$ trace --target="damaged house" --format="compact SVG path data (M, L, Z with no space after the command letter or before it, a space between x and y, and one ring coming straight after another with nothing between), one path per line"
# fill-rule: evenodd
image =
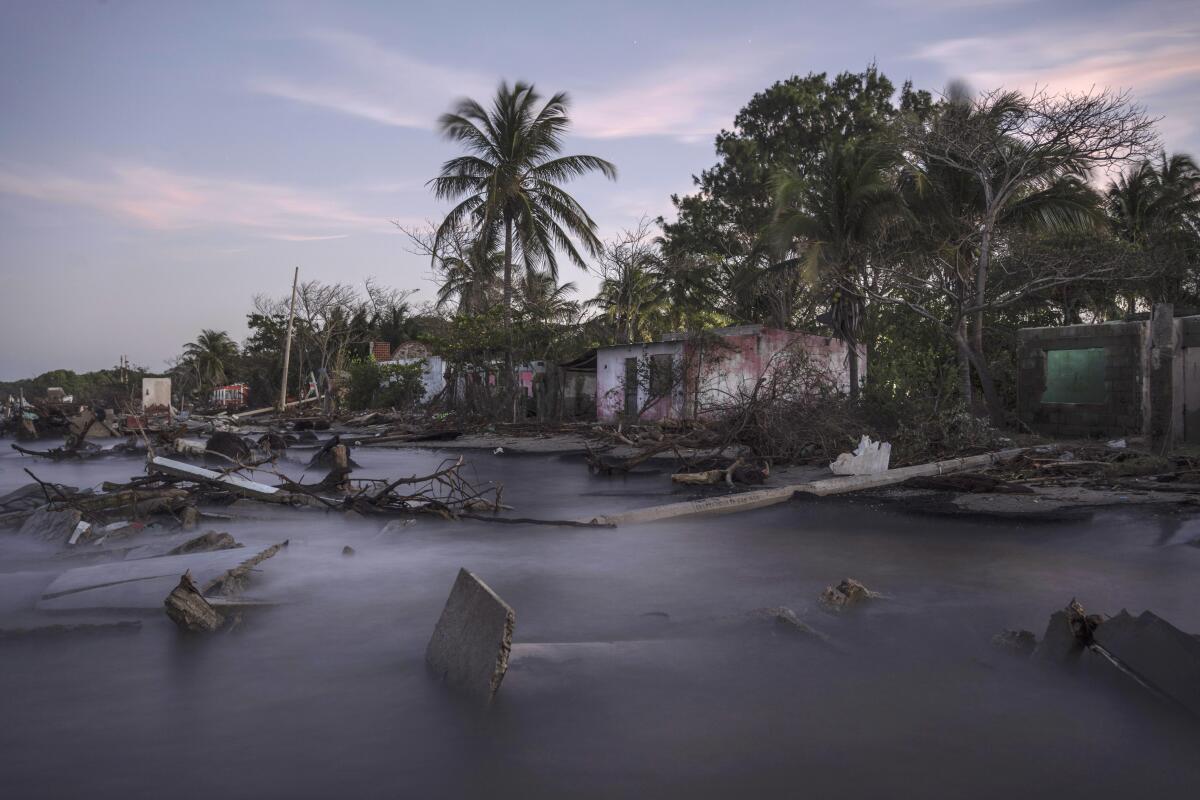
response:
M635 419L652 420L700 418L752 388L791 354L804 355L846 392L850 387L848 360L849 346L841 339L756 325L746 325L709 330L701 334L678 333L666 334L657 341L600 347L596 355L596 419L606 422ZM859 348L860 380L866 375L866 354Z
M1200 442L1200 316L1176 316L1170 304L1157 305L1147 319L1023 329L1018 332L1018 413L1020 420L1036 432L1059 436L1104 436L1145 435L1156 448Z

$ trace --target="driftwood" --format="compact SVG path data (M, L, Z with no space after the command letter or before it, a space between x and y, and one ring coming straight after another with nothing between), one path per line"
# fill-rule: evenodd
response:
M186 631L195 632L213 632L220 628L225 620L205 598L196 585L189 570L181 576L178 586L168 595L164 602L167 615L177 626Z

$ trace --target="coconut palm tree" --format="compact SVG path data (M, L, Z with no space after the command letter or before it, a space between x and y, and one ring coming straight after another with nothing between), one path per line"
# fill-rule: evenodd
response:
M224 384L227 379L227 370L231 367L238 356L238 345L230 338L227 332L203 329L195 341L187 343L184 347L184 360L188 362L195 374L201 387L210 387Z
M1131 168L1110 183L1107 194L1109 216L1115 234L1152 255L1162 271L1161 285L1151 290L1151 302L1185 300L1183 285L1200 260L1200 169L1190 155L1178 153L1168 156L1163 150L1156 161L1146 159ZM1134 312L1136 296L1130 295L1129 312Z
M478 314L488 309L494 303L499 285L499 277L503 267L503 253L498 251L487 252L477 245L466 249L462 254L447 255L439 258L438 267L441 283L437 297L437 308L444 309L452 302L456 302L456 310L459 315Z
M900 159L893 149L873 141L836 139L827 142L820 162L808 178L793 172L780 172L775 179L776 215L766 234L779 253L798 252L800 257L781 262L782 266L799 267L807 281L829 284L830 326L849 346L850 396L858 395L859 379L858 347L865 309L865 299L857 287L869 259L870 248L890 226L908 219L908 212L893 179Z
M553 276L547 273L527 272L518 284L517 289L521 308L532 318L541 322L563 324L571 321L577 317L579 312L579 303L570 297L575 293L577 288L574 283L569 282L559 285Z
M653 263L634 262L612 272L602 280L597 296L587 303L599 309L602 315L613 327L617 344L644 341L647 335L646 324L665 304L667 297L667 287L662 274Z
M442 240L468 219L474 222L486 253L497 242L503 246L503 301L507 319L511 320L514 258L520 261L528 273L542 267L551 276L557 277L557 254L559 250L580 267L586 266L575 239L587 254L595 255L600 248L595 222L578 202L560 187L566 181L595 171L615 180L616 166L601 158L589 155L561 155L563 137L569 125L567 94L557 93L544 102L531 84L501 82L489 110L472 99L461 99L452 111L440 117L438 125L445 138L462 144L468 152L445 162L439 175L431 181L436 197L457 202L438 229L435 253Z

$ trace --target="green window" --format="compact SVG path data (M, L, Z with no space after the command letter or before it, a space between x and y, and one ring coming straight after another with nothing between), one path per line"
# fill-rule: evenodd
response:
M1041 399L1041 403L1087 404L1101 404L1107 401L1106 382L1106 348L1084 348L1086 349L1047 350L1045 366L1046 372L1045 391Z

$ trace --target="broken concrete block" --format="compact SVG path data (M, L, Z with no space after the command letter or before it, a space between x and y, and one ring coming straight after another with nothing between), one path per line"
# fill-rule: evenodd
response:
M871 591L860 582L851 578L846 578L835 587L827 586L820 596L820 601L826 609L839 611L847 607L855 605L867 600L882 597L879 593Z
M1051 616L1041 643L1034 650L1033 657L1040 661L1064 664L1076 662L1084 647L1091 643L1093 633L1101 619L1098 615L1088 616L1077 600L1073 599L1065 609L1055 612Z
M426 663L438 677L453 686L490 698L499 687L507 670L516 613L482 581L466 569L460 569L426 650Z
M239 589L256 566L286 546L286 542L274 545L251 555L241 549L136 559L75 568L61 574L44 589L35 607L40 611L61 611L106 608L131 609L160 607L164 598L175 585L183 572L190 572L202 594L211 595L218 592L227 595Z
M1029 630L1004 630L992 637L992 644L997 648L1018 656L1027 657L1033 653L1037 645L1036 635Z
M1200 640L1182 631L1151 612L1147 611L1135 618L1123 609L1119 614L1107 620L1095 630L1094 641L1138 678L1195 715L1200 716Z
M831 471L836 475L865 475L882 473L887 471L889 466L891 447L890 443L872 441L869 436L863 435L856 449L851 453L842 453L835 461L830 464Z
M193 581L189 570L182 575L177 586L171 592L164 601L167 615L177 626L186 631L201 632L214 632L224 623L223 617L209 604Z
M208 531L168 551L166 555L177 555L200 552L207 552L237 548L242 546L227 532Z
M25 521L20 530L21 534L34 536L47 541L57 541L66 542L80 523L82 515L77 509L52 510L47 507L37 510Z

